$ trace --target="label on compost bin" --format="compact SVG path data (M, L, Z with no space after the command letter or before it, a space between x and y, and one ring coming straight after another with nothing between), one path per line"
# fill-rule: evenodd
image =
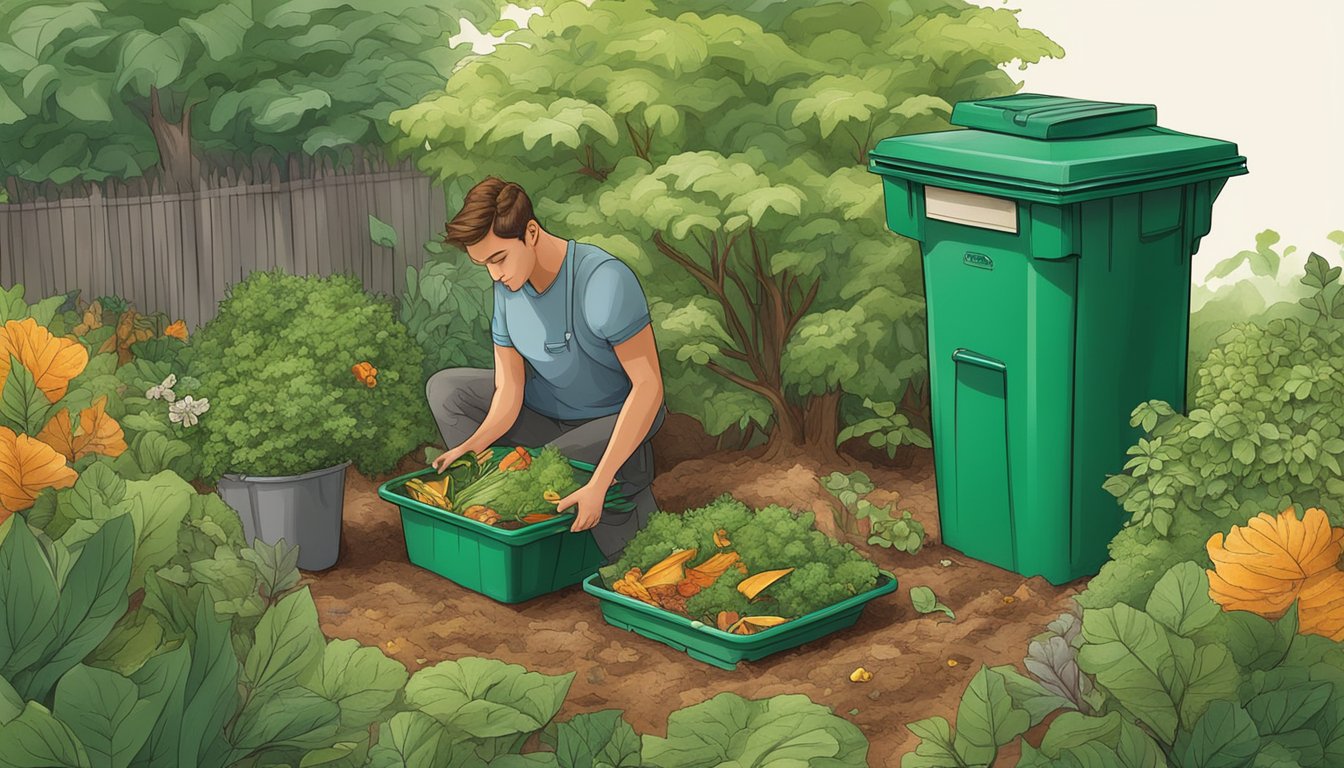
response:
M962 261L967 265L988 270L993 270L993 262L991 258L984 254L973 252L966 252Z

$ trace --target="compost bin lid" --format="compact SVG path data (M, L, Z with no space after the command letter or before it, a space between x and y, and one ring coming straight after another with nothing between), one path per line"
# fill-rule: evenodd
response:
M870 154L869 170L877 174L969 191L1055 203L1075 202L1247 173L1244 160L1233 143L1157 127L1154 105L1101 102L1038 94L1017 94L955 104L950 122L965 129L893 137L881 141Z

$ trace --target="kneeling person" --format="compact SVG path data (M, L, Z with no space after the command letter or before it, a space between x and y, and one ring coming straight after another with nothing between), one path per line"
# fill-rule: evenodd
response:
M590 530L608 562L614 562L657 507L650 488L654 475L651 438L662 425L666 412L660 367L646 298L632 269L600 248L547 233L534 217L530 199L519 185L490 177L470 189L460 212L448 223L446 241L462 248L473 262L487 267L494 283L493 343L495 369L447 369L432 375L427 385L428 401L448 450L433 461L440 472L458 457L497 445L554 446L569 458L596 465L590 482L557 503L557 512L577 508L572 531ZM602 508L610 484L619 480L622 494L635 502L633 512L620 513Z

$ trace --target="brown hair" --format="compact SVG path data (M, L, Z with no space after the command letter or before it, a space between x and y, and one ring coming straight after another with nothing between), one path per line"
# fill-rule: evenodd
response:
M505 181L495 177L489 177L474 186L466 195L462 208L446 225L445 243L455 245L462 249L481 241L492 231L501 238L522 240L528 223L534 218L533 208L529 197L519 184Z

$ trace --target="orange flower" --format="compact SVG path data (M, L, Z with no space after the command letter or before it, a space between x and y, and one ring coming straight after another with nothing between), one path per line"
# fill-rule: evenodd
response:
M186 341L188 340L188 331L184 320L178 320L165 328L162 334L166 337L171 337Z
M1290 507L1276 517L1262 512L1245 526L1234 526L1225 539L1222 533L1215 533L1205 544L1215 569L1207 571L1210 583L1210 597L1226 610L1246 610L1272 620L1279 618L1297 598L1308 580L1334 570L1340 555L1344 530L1331 528L1324 512L1317 508L1307 509L1301 520Z

